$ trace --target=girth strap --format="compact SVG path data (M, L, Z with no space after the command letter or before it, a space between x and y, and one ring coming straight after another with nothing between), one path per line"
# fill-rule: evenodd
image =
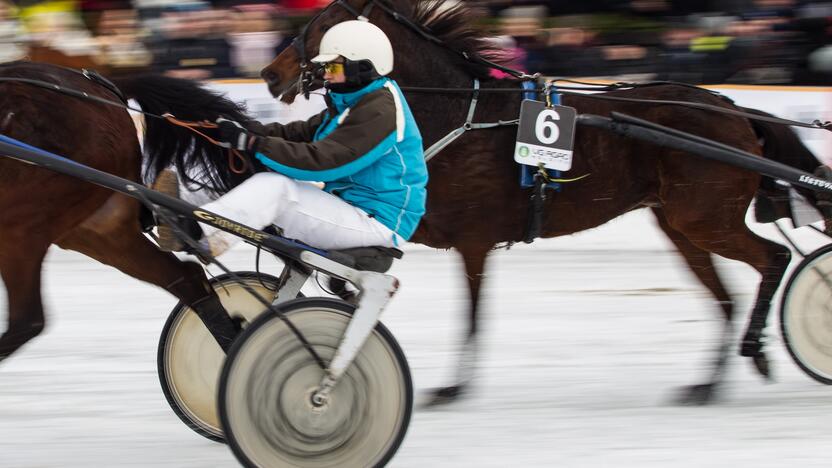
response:
M474 87L471 102L465 123L460 127L452 131L436 142L424 151L425 162L428 162L443 149L449 145L464 133L469 130L473 130L493 128L501 126L518 125L519 119L507 121L500 120L496 122L488 123L473 123L473 117L474 117L478 101L480 83L478 79L474 79L473 85Z

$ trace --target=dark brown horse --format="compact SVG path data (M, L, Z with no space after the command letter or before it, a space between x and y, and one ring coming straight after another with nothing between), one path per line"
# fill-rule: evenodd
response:
M760 374L767 375L770 369L760 340L772 299L791 257L788 248L755 235L745 224L745 214L761 182L760 175L688 154L622 138L598 129L581 127L576 133L574 166L568 174L590 176L567 185L547 200L542 237L562 236L599 226L627 212L649 206L695 275L712 293L725 323L711 380L686 389L683 398L687 402L708 402L721 378L733 336L734 305L713 265L711 254L744 262L761 273L758 294L739 353L752 358ZM457 384L439 391L439 397L455 397L470 380L470 362L476 350L478 300L488 253L499 243L523 240L531 191L519 187L516 165L512 158L517 127L467 132L429 162L428 209L413 241L437 248L454 248L462 254L470 293L470 319ZM393 77L403 87L471 88L476 77L484 88L520 88L518 80L491 80L488 67L463 55L487 54L487 47L470 22L470 12L462 5L444 10L442 2L393 0L344 0L335 2L309 23L300 41L283 52L262 72L272 94L290 102L298 92L302 61L316 55L322 34L335 24L363 14L388 34L396 53ZM762 151L752 124L743 118L679 106L614 102L581 95L563 96L563 104L577 108L578 112L605 115L615 110L729 145L756 154ZM462 125L469 108L470 94L442 92L413 93L407 95L427 147ZM704 90L676 85L660 85L613 92L608 95L649 100L682 100L736 109L732 104ZM481 123L515 119L519 114L520 94L482 92L474 120ZM394 12L439 40L431 40L396 18Z
M200 312L200 316L225 340L220 344L227 347L236 331L206 279L203 268L198 263L181 261L171 254L162 252L144 235L139 222L139 203L133 199L70 177L0 156L0 273L8 293L8 327L0 338L0 361L42 331L45 321L41 295L41 269L44 256L52 244L80 252L136 278L160 286ZM135 181L141 181L142 154L133 121L124 109L64 94L22 81L28 80L60 86L112 101L119 101L119 96L108 87L76 71L51 65L26 62L0 63L0 133L97 169ZM126 94L137 99L145 110L159 114L169 112L188 120L214 119L221 115L237 119L245 118L236 105L203 90L193 83L165 78L146 78L117 83ZM160 168L175 160L179 166L199 166L200 161L222 157L221 149L197 140L186 130L150 119L145 143L150 159L149 179L154 179ZM220 169L213 182L219 189L235 184L234 175ZM158 162L157 155L165 155L164 161Z

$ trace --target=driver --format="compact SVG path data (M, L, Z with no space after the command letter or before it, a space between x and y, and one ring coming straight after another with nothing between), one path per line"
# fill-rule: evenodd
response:
M399 86L387 76L393 69L393 51L389 40L381 29L369 22L356 20L339 23L326 32L320 42L320 54L311 60L324 68L327 109L305 121L265 125L252 121L243 124L223 119L218 120L220 139L227 146L252 154L269 171L256 174L216 200L202 206L206 210L258 229L274 224L282 229L285 236L325 250L372 246L397 247L411 237L425 211L427 174L420 132ZM204 237L200 241L202 247L215 256L223 253L240 239L232 234L203 224ZM160 247L167 250L182 249L173 231L160 228ZM324 182L323 190L308 181Z

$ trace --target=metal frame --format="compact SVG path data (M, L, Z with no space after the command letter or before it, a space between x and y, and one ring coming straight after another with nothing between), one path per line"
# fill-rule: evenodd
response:
M610 118L591 114L580 114L577 119L578 124L609 130L620 135L645 141L661 146L693 153L700 156L752 171L781 180L793 185L821 192L832 193L832 181L828 181L781 163L764 159L758 156L718 142L618 112L612 112Z
M352 283L359 291L357 309L330 364L324 363L298 330L267 301L249 287L245 289L263 304L265 308L272 309L293 331L303 343L325 372L319 391L314 398L317 403L323 404L328 394L352 362L377 323L383 310L398 288L399 283L395 277L380 273L357 270L351 257L339 253L316 249L298 242L249 227L205 210L191 204L150 189L140 184L84 165L0 134L0 155L86 181L135 198L146 204L156 205L147 207L156 210L162 208L234 234L284 259L287 265L281 277L280 290L274 304L295 298L301 287L314 269Z

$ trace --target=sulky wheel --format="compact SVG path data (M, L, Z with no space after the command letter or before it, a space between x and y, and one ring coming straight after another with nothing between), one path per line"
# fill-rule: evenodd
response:
M799 367L815 380L828 385L832 383L832 244L817 250L805 258L793 272L783 294L780 312L781 329L786 346L790 354Z
M246 329L232 347L222 373L219 392L220 418L229 444L238 460L247 467L364 467L385 465L397 450L407 430L412 409L413 395L410 372L402 351L389 331L379 322L352 364L337 384L322 407L314 407L311 397L324 375L323 371L285 323L271 311L261 316ZM311 344L325 362L331 361L355 307L340 300L310 298L293 300L278 307Z
M224 360L224 353L193 310L181 303L172 310L161 334L157 357L158 374L165 397L173 410L186 425L201 435L215 441L224 441L216 406L217 384ZM242 321L244 325L251 321L264 310L264 306L227 275L222 275L210 280L223 305L233 318ZM239 272L235 274L270 302L274 298L279 279L270 275L253 272Z

